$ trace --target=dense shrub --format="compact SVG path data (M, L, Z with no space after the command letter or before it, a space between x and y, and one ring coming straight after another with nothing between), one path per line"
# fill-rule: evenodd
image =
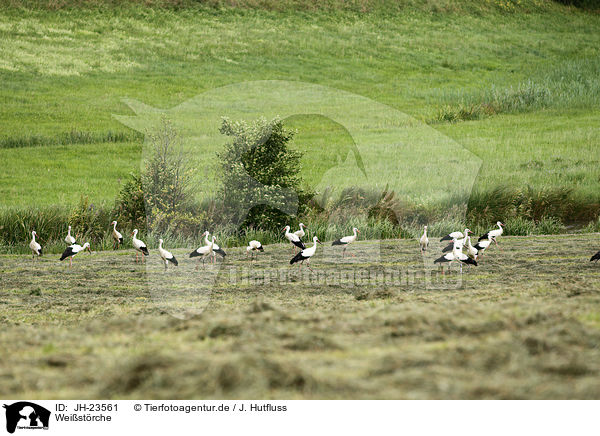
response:
M84 240L93 244L97 243L103 239L111 221L111 216L109 211L101 207L97 207L91 202L87 196L82 196L78 205L71 210L68 221L64 226L68 223L72 226L74 234L79 241Z
M233 139L218 156L221 162L221 186L218 197L222 200L224 221L237 226L267 229L281 228L291 215L301 215L313 194L302 186L302 180L299 176L301 153L289 148L288 143L293 139L293 132L284 128L283 123L278 117L270 121L260 119L250 123L242 121L234 122L224 118L220 131Z
M143 232L146 230L146 214L142 178L139 173L131 173L128 179L122 186L117 198L113 212L114 218L125 227L130 228L136 228Z

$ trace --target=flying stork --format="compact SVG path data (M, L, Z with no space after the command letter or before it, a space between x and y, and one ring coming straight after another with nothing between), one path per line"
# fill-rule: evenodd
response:
M176 258L173 255L173 254L166 250L162 247L163 241L164 243L163 239L159 239L159 248L158 246L159 253L165 265L165 270L167 270L168 264L170 262L174 264L176 266L178 266L178 262Z
M345 253L347 248L349 244L354 242L357 238L358 234L360 232L356 227L354 228L353 229L353 235L343 237L337 240L332 243L332 246L341 245L345 246L344 247L342 257L345 257ZM351 253L352 256L356 256L355 255Z
M70 245L63 253L60 259L60 261L62 261L69 257L69 267L72 267L72 260L78 253L87 249L90 254L91 254L90 244L87 241L83 246L76 244Z
M311 247L303 249L298 253L289 261L292 266L295 263L300 262L299 267L300 269L305 260L307 261L307 266L312 272L312 268L310 268L310 258L316 253L317 243L321 243L315 235L313 241L314 245Z
M132 233L132 244L134 248L136 251L136 263L138 263L138 258L139 254L137 253L141 253L142 257L142 263L146 262L145 261L145 257L143 256L148 256L149 252L145 243L141 240L137 239L138 229L134 229Z
M36 238L37 234L35 230L31 233L32 235L32 239L29 245L30 248L32 252L32 261L34 261L37 255L37 257L42 256L42 249L41 245L37 242L36 243Z
M117 222L118 221L114 221L110 224L113 225L112 235L114 243L113 245L113 249L118 249L119 245L123 243L123 237L121 233L116 230Z
M68 233L66 237L65 236L65 241L67 245L72 245L76 243L76 238L74 238L71 234L71 227L69 224L68 229Z
M425 252L426 251L428 247L429 241L427 234L427 232L428 226L426 225L425 224L423 234L420 239L419 241L421 252Z
M307 247L305 245L301 240L299 236L298 236L294 233L290 233L290 226L286 225L283 230L285 231L285 236L290 242L294 247L294 253L295 251L295 247L297 247L303 250Z
M265 252L264 251L264 249L262 245L259 241L255 240L251 240L246 248L247 254L247 255L251 255L253 259L255 251Z

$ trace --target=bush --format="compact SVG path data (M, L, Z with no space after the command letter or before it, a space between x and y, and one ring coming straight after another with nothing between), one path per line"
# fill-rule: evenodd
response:
M313 193L302 187L302 180L299 176L301 153L289 148L288 143L293 139L293 132L285 129L281 120L277 118L270 121L262 118L249 124L243 121L233 122L225 118L219 131L233 139L218 156L221 161L221 185L219 198L223 201L224 218L227 223L237 226L265 229L280 229L288 219L289 215L298 215L304 212Z
M130 177L123 185L118 195L113 212L115 219L125 227L132 228L138 228L143 233L146 228L146 214L142 178L139 173L130 173Z
M68 221L71 225L78 241L85 241L94 244L102 241L109 226L111 219L108 211L101 207L97 207L89 201L88 196L82 196L78 205L71 210Z

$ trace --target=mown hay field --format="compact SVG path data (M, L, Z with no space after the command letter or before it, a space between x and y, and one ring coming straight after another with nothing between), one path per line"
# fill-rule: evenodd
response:
M357 256L341 260L339 251L319 247L311 272L287 265L292 255L289 245L272 245L252 263L241 249L230 249L224 263L195 269L185 250L173 250L181 264L164 272L152 246L148 266L136 265L132 249L78 255L71 270L54 255L43 257L35 266L27 256L0 256L0 317L4 328L0 334L0 391L5 397L40 398L465 398L574 398L597 399L600 395L600 265L590 263L588 258L600 248L598 234L548 237L508 237L501 239L502 250L491 248L476 268L465 269L460 284L457 268L442 276L431 262L441 246L436 243L424 262L415 240L361 241L347 249ZM372 286L359 275L384 271L401 271L400 280ZM180 292L183 285L204 280L211 285L209 293ZM263 280L279 273L286 278ZM323 283L323 277L335 278Z

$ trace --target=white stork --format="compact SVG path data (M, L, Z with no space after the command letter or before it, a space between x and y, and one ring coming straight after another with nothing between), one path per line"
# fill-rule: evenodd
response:
M205 245L191 252L189 255L190 258L202 256L202 262L204 265L206 257L211 256L211 261L214 265L215 253L214 247L215 245L216 236L212 236L211 241L208 245ZM196 270L198 269L200 258L196 265ZM207 233L209 232L204 232Z
M137 253L141 253L142 257L142 263L144 263L145 259L144 255L145 256L149 256L149 252L145 243L139 239L137 238L138 230L139 229L134 229L132 233L132 244L133 246L136 251L136 263L138 263L138 258L139 254Z
M421 252L425 252L426 251L428 247L429 241L427 234L428 225L425 225L423 234L420 239L419 241Z
M123 243L123 237L121 233L116 230L117 222L118 221L114 221L110 224L113 225L112 235L114 243L113 245L113 249L118 249L119 245Z
M76 243L76 238L74 238L71 234L71 227L69 224L68 229L68 233L66 237L65 236L65 241L67 245L72 245Z
M166 270L168 266L168 262L172 263L176 266L178 266L178 262L174 256L173 255L173 254L166 250L162 247L163 241L164 243L163 239L159 239L159 248L158 246L159 253L165 265L165 270Z
M477 250L478 250L478 254L484 255L483 254L484 252L491 244L493 242L497 244L496 240L494 236L492 236L488 238L488 239L480 241L473 247Z
M307 266L312 272L312 268L310 268L310 258L316 253L317 243L321 243L315 235L313 241L314 245L311 247L303 249L298 253L289 261L292 266L295 263L300 262L299 268L301 269L301 267L305 260L307 261Z
M472 259L477 260L478 254L478 249L473 246L471 242L471 237L469 236L467 236L467 255L472 258Z
M492 230L481 236L478 240L478 242L480 242L487 239L490 239L490 237L494 237L494 241L496 245L500 248L500 247L497 242L496 239L497 238L503 234L503 229L504 225L502 222L498 221L497 223L498 229L496 229Z
M302 250L306 248L305 244L301 241L300 237L299 237L294 233L290 233L290 225L286 225L283 230L285 231L285 236L290 242L294 247L294 253L295 251L295 247L297 247L301 249Z
M599 259L600 261L600 252L599 250L596 254L591 257L590 262L593 261L598 262Z
M464 235L461 231L456 231L444 236L444 237L440 239L440 243L441 242L448 240L452 240L457 239L457 240L464 239L469 233L473 233L467 227L464 232Z
M306 232L305 233L304 228L309 228L302 223L300 223L299 226L299 228L301 228L293 233L301 239L305 236Z
M459 249L462 250L463 248L467 243L467 239L470 238L468 234L468 233L472 233L469 229L465 229L465 236L462 238L457 238L452 240L442 251L444 253L452 251L455 245L459 245ZM459 232L458 232L454 232L456 233L463 234Z
M353 235L343 237L335 241L333 241L332 246L341 245L345 246L344 247L342 257L345 257L345 253L347 248L349 244L353 243L357 238L358 234L360 232L357 228L353 228ZM356 256L355 255L351 253L352 256Z
M212 241L214 253L219 254L223 259L226 255L226 254L224 250L220 248L217 244ZM204 237L205 246L211 245L211 241L209 241L208 236L211 234L207 231L203 233Z
M37 257L42 256L42 248L40 244L36 241L36 238L37 234L35 230L31 232L32 236L32 239L29 245L30 248L32 252L32 261L34 261L37 255Z
M91 254L90 244L87 241L83 246L76 244L74 244L68 247L67 248L63 253L60 259L60 261L62 261L67 258L69 258L69 267L73 266L72 265L72 261L73 257L77 255L78 253L87 249L90 254Z
M452 262L456 261L460 262L460 270L462 274L462 263L472 265L478 266L476 260L472 259L461 251L462 250L462 246L458 240L454 239L454 246L452 252L446 254L435 260L433 264L437 263L441 265L440 266L444 263L449 263L449 268ZM443 265L442 267L442 274L443 272Z
M254 252L259 251L264 253L264 249L262 245L259 241L255 240L251 240L246 248L247 254L252 256L253 259L254 255Z

